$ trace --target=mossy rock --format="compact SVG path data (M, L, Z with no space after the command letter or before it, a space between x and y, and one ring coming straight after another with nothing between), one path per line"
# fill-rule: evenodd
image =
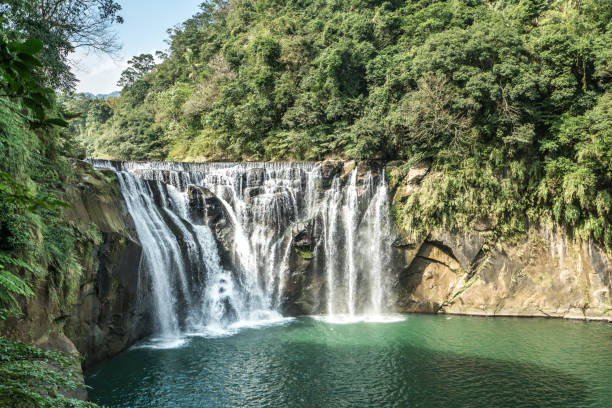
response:
M307 249L296 247L296 252L298 256L305 260L309 260L313 259L314 255L313 251Z

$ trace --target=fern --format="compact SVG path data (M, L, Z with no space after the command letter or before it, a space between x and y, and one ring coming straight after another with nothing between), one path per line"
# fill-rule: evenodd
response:
M0 337L0 406L20 408L39 407L93 408L98 406L92 403L69 398L64 395L67 391L80 389L85 387L79 379L78 364L78 359L74 356L65 353L48 351L33 347L23 343L9 340Z
M21 267L30 272L35 273L34 269L24 262L20 260L4 254L0 254L0 303L16 306L16 301L15 296L24 296L28 297L34 294L31 288L23 279L6 269L5 265L12 265Z

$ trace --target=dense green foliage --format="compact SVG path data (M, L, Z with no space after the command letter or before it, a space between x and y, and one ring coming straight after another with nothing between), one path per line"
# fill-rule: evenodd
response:
M0 321L20 317L21 306L25 300L39 292L39 285L44 282L44 293L51 305L57 305L60 310L72 307L78 290L81 265L76 260L87 243L96 237L80 232L65 219L58 208L68 205L58 199L65 183L70 182L73 176L67 158L71 153L67 146L73 143L61 129L67 125L56 105L54 90L41 85L46 82L44 74L45 66L38 57L43 50L43 42L31 38L23 42L15 32L6 31L0 18ZM76 374L77 363L73 357L45 351L19 343L0 338L0 405L8 407L88 407L94 405L64 397L63 392L83 386ZM50 323L58 316L48 315Z
M35 214L40 208L53 212L58 206L66 205L47 192L41 191L33 193L28 186L14 179L12 173L17 174L11 164L10 149L23 141L18 139L24 136L11 127L20 124L27 128L53 132L49 127L53 125L68 126L62 118L47 118L45 110L51 107L53 90L41 87L35 77L37 67L42 65L36 56L43 48L43 44L36 40L10 43L0 36L0 91L2 95L0 110L0 140L5 148L3 152L7 154L0 170L0 205L4 210L13 210L4 214L0 223L3 241L0 245L0 295L0 306L18 306L14 295L29 296L33 295L33 291L25 281L10 269L21 268L28 273L36 274L37 268L18 258L12 256L11 239L16 236L17 225L7 223L17 212ZM0 309L0 317L4 317L4 309Z
M112 52L118 49L117 40L114 33L110 29L113 23L122 23L123 19L117 14L121 10L121 6L113 0L3 0L0 6L0 15L5 17L7 28L6 34L11 41L33 38L43 42L47 45L39 56L42 63L42 70L47 74L43 80L52 87L67 90L73 89L76 83L76 78L71 70L70 55L79 47L84 47L92 50L104 52Z
M76 408L97 407L94 404L64 397L58 390L75 390L82 386L74 365L78 364L74 357L63 353L46 351L18 342L8 341L0 337L0 406L8 408L56 408L60 407L69 408Z
M434 174L423 191L414 195L396 212L401 222L417 235L437 226L464 227L483 222L505 236L520 234L532 222L550 219L579 233L612 247L611 158L612 0L446 0L377 1L373 0L235 0L203 4L201 11L172 32L169 55L147 75L124 88L120 98L106 101L70 100L71 109L86 112L89 105L97 109L78 130L90 156L124 159L171 160L318 160L328 158L403 160L407 165L424 160L431 161Z

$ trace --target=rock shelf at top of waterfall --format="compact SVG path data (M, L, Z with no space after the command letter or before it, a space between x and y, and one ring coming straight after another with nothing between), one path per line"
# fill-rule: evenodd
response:
M390 279L388 272L393 234L389 217L387 186L382 168L376 165L337 162L235 163L186 163L89 160L96 167L117 171L120 189L143 250L139 267L147 287L141 288L143 303L151 305L159 337L172 339L188 333L208 335L231 334L240 328L284 321L282 314L314 313L326 316L331 321L377 320L386 311Z

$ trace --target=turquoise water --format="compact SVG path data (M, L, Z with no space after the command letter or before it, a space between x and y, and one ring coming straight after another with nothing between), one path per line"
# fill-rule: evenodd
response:
M329 324L312 318L299 318L278 326L244 330L232 336L215 338L191 337L180 347L172 349L135 348L95 367L87 373L86 382L92 388L89 394L92 401L112 407L439 407L612 407L612 324L538 319L484 318L447 316L407 315L403 321L394 323Z

